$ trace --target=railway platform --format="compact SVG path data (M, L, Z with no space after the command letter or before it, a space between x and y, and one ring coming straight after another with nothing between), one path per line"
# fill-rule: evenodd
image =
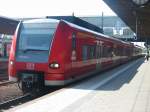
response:
M143 57L139 59L131 62L124 65L122 65L109 71L100 73L100 75L97 75L93 77L86 79L86 81L81 81L71 85L49 94L37 99L9 110L6 111L9 112L62 112L150 112L150 61L145 61Z

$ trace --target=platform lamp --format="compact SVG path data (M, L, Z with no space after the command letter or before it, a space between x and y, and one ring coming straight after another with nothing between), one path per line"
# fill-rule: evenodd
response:
M133 3L139 6L143 6L147 4L150 0L132 0Z

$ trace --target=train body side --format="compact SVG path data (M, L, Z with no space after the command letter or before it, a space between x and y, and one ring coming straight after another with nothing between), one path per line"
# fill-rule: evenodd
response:
M137 55L133 55L134 51L134 46L130 44L124 43L118 40L113 39L101 34L96 33L77 26L69 23L65 21L60 21L57 27L52 40L49 51L48 61L46 62L34 62L30 61L25 62L25 61L21 62L16 60L16 55L18 43L19 34L18 33L20 29L18 27L14 36L10 53L9 62L9 77L11 81L16 81L20 80L20 74L29 74L42 75L43 81L44 81L44 85L49 86L65 85L66 84L76 80L87 76L92 74L112 67L128 61Z

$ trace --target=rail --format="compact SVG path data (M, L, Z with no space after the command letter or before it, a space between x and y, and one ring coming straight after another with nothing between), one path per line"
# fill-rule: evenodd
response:
M8 81L3 81L5 82L0 82L0 86L4 86L10 84L14 84L16 82Z
M10 109L8 108L10 108L18 105L26 102L32 99L31 95L30 94L26 94L17 98L12 99L2 103L0 103L0 110Z

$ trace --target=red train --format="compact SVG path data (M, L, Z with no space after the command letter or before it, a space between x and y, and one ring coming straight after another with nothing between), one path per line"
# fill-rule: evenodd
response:
M47 18L45 19L39 19L27 20L20 23L17 28L13 38L10 54L9 61L9 70L8 68L9 76L9 81L17 81L21 83L23 91L28 91L36 88L37 90L44 86L61 86L77 80L86 77L95 73L112 67L117 65L128 61L136 57L141 56L142 50L130 43L127 43L111 37L102 34L63 20L59 20Z

